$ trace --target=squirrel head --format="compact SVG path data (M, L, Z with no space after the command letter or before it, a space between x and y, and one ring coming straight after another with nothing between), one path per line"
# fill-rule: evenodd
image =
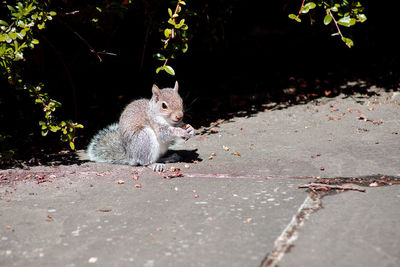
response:
M176 125L182 121L183 117L183 102L178 92L178 82L176 82L174 88L165 88L160 90L157 85L154 84L152 88L152 96L151 100L158 115L165 119L170 125Z

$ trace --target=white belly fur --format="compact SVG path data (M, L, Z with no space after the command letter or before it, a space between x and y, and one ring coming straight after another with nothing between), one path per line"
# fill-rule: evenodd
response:
M169 145L169 143L160 143L159 157L161 157L167 152Z

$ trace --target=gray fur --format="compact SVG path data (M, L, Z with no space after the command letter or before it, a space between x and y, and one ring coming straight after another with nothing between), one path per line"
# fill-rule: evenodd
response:
M86 151L88 156L91 161L102 162L114 163L125 164L129 164L126 154L120 140L119 135L119 128L118 123L114 123L103 129L96 134L92 139Z
M156 162L159 157L159 144L156 136L154 132L151 128L146 127L140 131L130 137L129 141L126 147L127 157L132 166L133 165L137 164L141 165L146 166L155 162Z

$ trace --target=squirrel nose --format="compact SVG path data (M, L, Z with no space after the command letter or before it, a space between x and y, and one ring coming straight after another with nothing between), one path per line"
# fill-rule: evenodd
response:
M179 115L175 115L175 121L181 121L183 119L183 115L181 114L177 114Z

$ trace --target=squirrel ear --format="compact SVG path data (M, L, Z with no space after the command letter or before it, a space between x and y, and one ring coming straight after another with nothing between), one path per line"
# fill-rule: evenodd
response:
M153 96L156 102L158 102L161 95L161 92L158 86L154 84L153 83L152 92Z
M177 92L178 92L178 86L179 88L178 81L175 82L174 91Z

